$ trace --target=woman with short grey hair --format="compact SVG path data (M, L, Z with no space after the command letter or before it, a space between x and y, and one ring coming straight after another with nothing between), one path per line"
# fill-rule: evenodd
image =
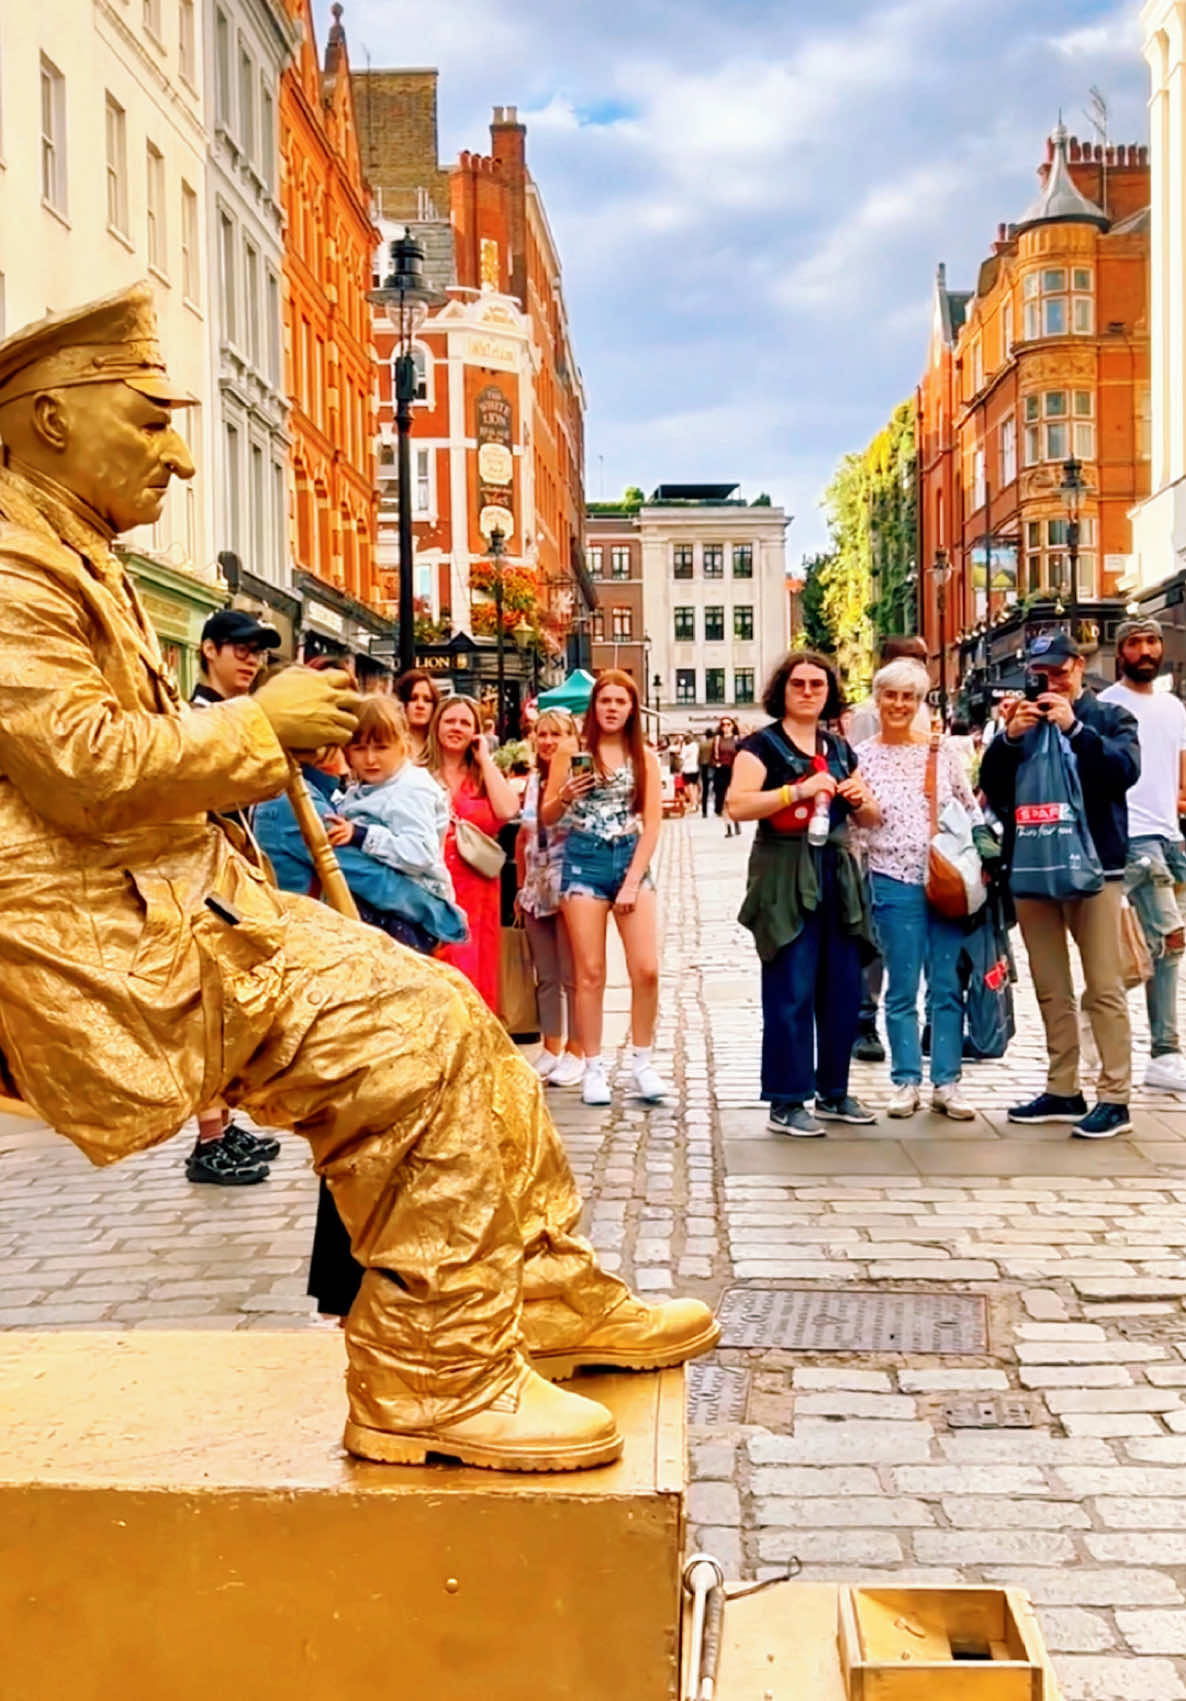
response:
M880 732L861 746L861 771L880 808L881 823L865 832L874 921L888 976L885 1010L894 1092L887 1111L891 1117L909 1117L919 1110L922 1062L918 1014L919 985L925 971L930 1006L932 1110L958 1120L970 1120L975 1114L961 1094L963 1006L958 964L964 936L960 925L939 915L926 901L925 886L932 820L929 792L933 785L939 816L954 797L977 825L983 820L961 761L946 739L914 731L913 722L931 686L927 669L920 661L903 657L886 664L873 678L873 696L880 720Z

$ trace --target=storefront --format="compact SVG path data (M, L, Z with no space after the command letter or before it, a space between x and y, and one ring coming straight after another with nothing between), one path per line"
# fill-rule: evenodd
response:
M253 574L243 567L238 556L231 551L219 554L219 564L230 593L230 604L233 608L242 609L279 632L282 641L276 659L285 662L295 661L298 653L301 604L297 598Z
M299 569L294 575L294 589L300 602L300 646L302 659L311 660L318 656L333 656L352 663L363 685L390 676L391 669L389 659L395 631L393 622L357 600Z
M134 552L125 552L123 558L149 620L158 638L169 673L183 699L190 696L198 680L198 660L202 628L211 614L227 604L227 588L221 580L213 583L200 579L195 575Z

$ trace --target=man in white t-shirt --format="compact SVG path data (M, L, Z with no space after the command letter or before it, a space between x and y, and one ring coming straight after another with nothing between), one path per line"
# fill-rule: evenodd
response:
M1136 618L1120 623L1115 644L1123 678L1100 694L1102 700L1121 704L1138 719L1141 756L1141 776L1126 794L1129 836L1125 890L1138 916L1153 960L1154 973L1145 986L1153 1053L1143 1084L1151 1088L1186 1094L1186 1062L1181 1054L1177 1025L1178 970L1186 943L1186 853L1179 824L1186 791L1186 707L1173 693L1154 689L1164 656L1162 629L1156 618Z

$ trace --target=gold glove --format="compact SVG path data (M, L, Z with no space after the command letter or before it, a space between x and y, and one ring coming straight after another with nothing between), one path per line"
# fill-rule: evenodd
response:
M350 678L344 671L332 670L321 671L295 666L282 671L262 685L254 695L254 700L267 717L280 744L286 750L308 752L327 745L343 745L348 742L357 724L357 709L361 700L351 686Z

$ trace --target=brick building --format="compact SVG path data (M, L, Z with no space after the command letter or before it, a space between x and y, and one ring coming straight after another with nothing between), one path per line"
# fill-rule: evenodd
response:
M282 196L285 214L285 363L291 406L290 518L295 590L301 600L305 650L366 655L372 644L390 637L387 598L375 561L374 374L368 302L376 237L359 147L341 4L335 3L323 64L319 60L310 0L286 0L303 38L295 61L281 79Z
M1059 127L1049 145L1038 198L1017 225L1001 226L972 292L952 292L940 266L927 367L918 392L919 506L922 626L939 669L938 585L930 567L939 548L947 550L952 570L946 593L947 682L953 685L960 667L978 698L1018 678L1017 655L1027 635L1062 618L1070 589L1066 510L1059 489L1068 459L1079 461L1084 484L1077 575L1078 605L1089 647L1105 649L1130 576L1131 510L1149 486L1148 222L1149 172L1146 148L1083 146Z
M559 255L526 160L526 133L514 107L494 108L489 155L464 152L450 171L439 166L435 70L377 70L353 74L362 145L383 238L374 273L377 287L389 270L388 244L407 228L425 251L425 280L438 296L418 334L414 352L421 378L412 431L415 589L425 619L456 635L492 630L484 594L473 595L471 576L487 558L490 525L497 523L505 535L505 567L529 576L537 589L545 682L563 672L563 640L578 608L592 608L594 597L583 563L584 396L567 326ZM398 567L398 502L393 383L396 332L380 308L372 324L379 365L379 561L393 576ZM511 647L507 658L512 718L528 674ZM489 672L479 637L478 666Z
M591 671L596 672L615 667L632 675L645 704L651 702L650 639L645 630L641 539L637 510L624 508L616 511L601 510L587 517L585 536L585 559L596 593L596 605L588 620Z

